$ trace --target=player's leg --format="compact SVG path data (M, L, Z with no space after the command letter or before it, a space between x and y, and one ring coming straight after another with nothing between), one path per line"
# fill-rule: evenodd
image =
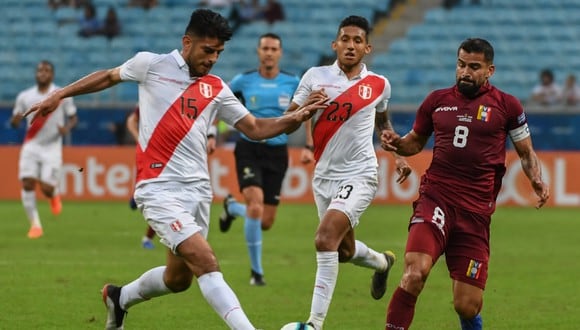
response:
M62 210L62 204L59 192L58 191L58 185L60 181L60 175L62 164L61 158L56 158L52 156L46 156L41 163L40 174L40 178L39 178L41 190L44 196L50 199L51 212L55 215L59 215Z
M154 247L153 240L155 236L155 232L153 228L152 227L148 225L145 232L144 236L143 236L141 241L142 245L143 248L148 249L153 249Z
M28 234L28 238L38 238L43 235L43 231L41 222L37 208L36 196L36 192L35 192L37 180L40 174L40 162L37 156L31 152L24 149L21 152L19 160L19 178L22 184L21 195L21 199L24 210L30 224L30 228Z
M454 307L458 315L463 330L482 330L482 319L480 313L483 302L483 292L487 281L489 257L489 228L491 220L490 216L477 214L465 211L459 211L453 233L446 250L446 263L453 281L453 287Z
M425 284L431 269L439 257L444 251L446 244L446 239L449 229L449 222L454 214L444 214L444 206L422 195L414 204L414 213L412 217L406 247L404 271L399 285L394 292L387 308L386 329L408 329L412 322L414 315L416 302Z
M273 225L275 221L278 206L280 202L280 198L282 187L289 162L288 148L285 146L281 146L269 147L268 156L269 160L262 164L262 187L264 196L263 200L264 202L262 220L262 230L269 230Z
M244 233L250 259L251 267L251 275L250 284L253 285L261 286L265 285L263 278L264 273L262 265L262 236L261 221L263 213L263 200L264 198L262 189L257 186L248 186L241 189L246 203L246 214L244 218Z

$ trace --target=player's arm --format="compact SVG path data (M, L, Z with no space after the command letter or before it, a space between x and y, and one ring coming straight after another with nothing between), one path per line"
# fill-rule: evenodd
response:
M116 68L96 71L68 85L49 94L49 96L42 101L32 106L24 115L25 116L34 113L45 115L55 110L62 99L78 95L87 94L103 90L113 86L122 81L120 75L120 67Z
M126 127L128 131L136 142L138 141L139 131L139 119L137 114L134 110L127 118L126 123Z
M10 124L12 128L18 128L20 125L24 117L23 113L27 110L23 100L22 92L17 97L15 103L13 111L13 114L10 120Z
M75 113L74 115L67 116L67 119L65 124L63 127L59 127L59 133L64 136L65 135L67 134L77 125L78 121L78 117Z
M235 128L253 140L261 140L276 136L282 133L288 134L294 131L305 121L309 119L314 115L316 111L326 108L326 99L322 99L314 103L308 105L304 105L293 111L287 113L280 117L264 118L257 118L249 113L245 116L234 125Z
M397 183L403 183L408 177L412 171L411 167L410 167L405 158L399 155L396 152L392 151L390 153L395 157L396 172L400 175L397 179ZM384 111L376 112L375 121L375 126L378 132L382 132L383 130L394 131L388 115L388 111L385 109Z
M12 116L10 120L10 124L12 128L17 128L19 127L21 122L24 117L22 114L16 114Z
M539 199L536 205L536 208L540 208L545 204L549 197L549 188L542 178L541 168L539 160L533 148L530 135L516 142L512 135L512 140L516 151L520 159L521 163L522 169L530 181L531 185Z

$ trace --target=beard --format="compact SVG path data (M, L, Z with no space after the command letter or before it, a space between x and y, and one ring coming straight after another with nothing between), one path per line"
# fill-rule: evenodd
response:
M476 95L480 88L480 85L477 85L475 81L467 80L462 80L458 80L456 84L460 93L469 98L473 98ZM466 84L466 81L470 82Z

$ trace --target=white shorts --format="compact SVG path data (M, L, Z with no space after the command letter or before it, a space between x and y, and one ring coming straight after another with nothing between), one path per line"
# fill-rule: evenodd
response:
M378 185L378 180L376 176L359 176L351 178L334 180L318 178L314 178L312 186L314 197L318 211L318 216L321 221L327 210L332 209L343 212L349 219L353 228L358 225L360 217L375 197Z
M192 183L172 182L155 182L142 185L136 188L134 195L135 201L146 220L160 238L161 243L167 246L175 253L178 245L191 236L199 232L207 239L209 229L210 209L212 198L211 189L209 181L201 181Z
M49 152L38 152L32 151L28 148L23 148L20 153L19 166L19 179L28 178L36 179L42 182L56 187L59 183L62 164L62 159L61 155L56 156Z

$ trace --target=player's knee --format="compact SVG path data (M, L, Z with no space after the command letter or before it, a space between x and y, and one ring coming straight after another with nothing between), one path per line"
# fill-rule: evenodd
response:
M262 219L264 207L263 209L263 204L258 202L249 202L246 207L246 214L250 217L256 219L260 219L261 217Z
M353 257L355 252L354 249L351 249L347 247L341 246L340 246L338 251L339 255L339 262L343 263L345 262L349 262Z
M41 190L44 196L48 198L52 198L54 194L54 187L48 185L42 184L41 186Z
M188 276L184 274L185 275L175 276L170 278L166 278L165 281L165 285L174 293L182 292L187 290L191 285L192 281L192 276Z
M326 233L320 231L316 233L315 240L315 246L317 251L337 251L337 245L334 241L332 237Z
M454 306L455 310L459 316L463 319L469 320L473 318L480 312L481 306L481 299L475 297L465 296L460 297L454 297Z
M401 284L402 288L414 295L418 296L422 290L424 286L428 276L428 270L423 270L419 268L407 268L404 273L401 280Z
M274 221L274 219L272 218L264 217L261 222L261 229L264 230L268 230L272 228Z

